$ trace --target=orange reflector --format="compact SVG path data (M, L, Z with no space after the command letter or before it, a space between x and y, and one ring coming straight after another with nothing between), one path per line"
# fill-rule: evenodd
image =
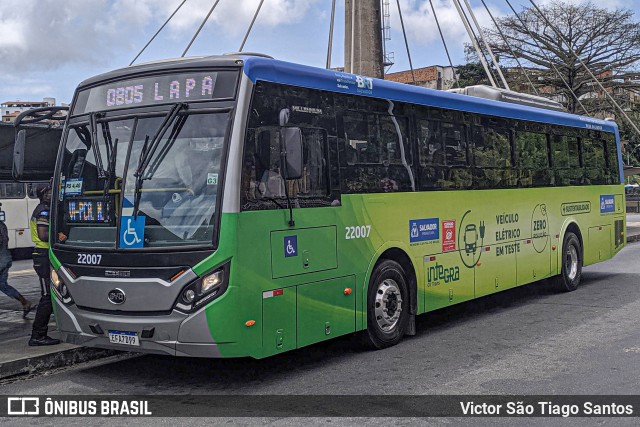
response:
M531 244L532 241L528 239L526 242L527 244Z
M478 263L476 264L478 267L482 265L481 264L480 262L476 262Z
M557 234L556 233L555 238L559 238L560 236L561 235Z
M178 278L185 273L185 270L180 270L180 271L170 278L170 282L172 282Z
M555 251L556 250L556 246L554 246L556 245L552 246L552 250Z
M345 288L343 292L345 294L343 295L348 295L352 294L352 288Z
M254 326L256 322L255 320L249 320L245 322L245 326L248 327Z
M490 246L486 246L485 248L485 252L491 251L490 250Z

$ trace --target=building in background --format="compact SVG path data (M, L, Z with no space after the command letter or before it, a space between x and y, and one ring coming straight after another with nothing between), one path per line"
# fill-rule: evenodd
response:
M2 118L2 122L13 122L19 114L30 109L46 107L55 106L56 102L55 98L46 97L41 101L7 101L0 104Z
M386 74L384 78L386 80L409 84L414 84L418 86L441 90L452 89L455 85L455 75L456 69L449 66L434 65L432 66L414 69L412 74L411 70L404 71ZM415 84L414 79L413 75L415 75Z

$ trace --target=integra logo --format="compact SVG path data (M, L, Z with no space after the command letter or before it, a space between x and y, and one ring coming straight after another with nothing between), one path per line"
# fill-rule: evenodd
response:
M437 263L435 265L428 268L428 283L439 282L449 283L451 282L458 281L460 277L459 267L455 266L453 267L447 268Z
M125 302L126 298L124 291L120 289L116 288L108 292L108 300L112 303L118 305L122 304Z

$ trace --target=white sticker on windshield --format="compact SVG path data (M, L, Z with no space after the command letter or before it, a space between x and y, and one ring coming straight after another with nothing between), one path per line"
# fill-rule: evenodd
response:
M64 192L65 186L65 176L63 175L60 176L60 181L58 185L58 198L61 203L64 199L65 190Z
M217 185L218 183L218 174L216 173L208 173L207 180L207 185Z
M65 181L64 192L65 195L78 195L82 194L82 188L83 180L84 179L81 178L77 179L69 179Z

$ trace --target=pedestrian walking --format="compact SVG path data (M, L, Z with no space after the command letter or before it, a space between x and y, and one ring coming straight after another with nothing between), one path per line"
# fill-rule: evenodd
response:
M39 278L41 289L41 298L37 308L32 330L32 334L28 344L31 346L53 345L61 343L58 339L53 339L47 335L48 329L48 325L52 311L52 306L50 294L50 265L48 253L49 251L49 223L51 196L51 184L38 188L37 193L40 202L31 216L30 223L31 238L35 245L33 253L33 262L34 268Z
M12 258L8 246L9 239L7 226L4 221L0 221L0 290L8 296L17 300L22 304L23 312L23 318L26 318L27 314L31 311L33 306L31 302L22 295L13 287L8 284L8 276L9 270L12 264Z

